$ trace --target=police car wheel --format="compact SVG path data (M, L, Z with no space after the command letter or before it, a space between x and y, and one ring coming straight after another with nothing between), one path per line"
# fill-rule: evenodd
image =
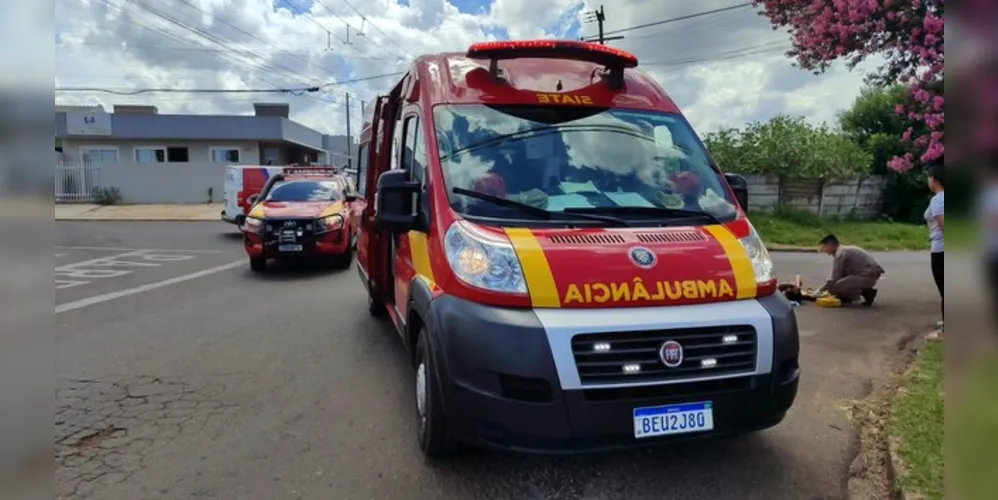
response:
M252 271L259 272L265 271L267 267L267 262L265 258L250 258L250 267Z
M448 456L457 451L456 445L449 435L447 429L435 374L433 359L424 335L425 330L421 330L418 335L416 354L415 392L418 436L420 446L425 456L431 458Z

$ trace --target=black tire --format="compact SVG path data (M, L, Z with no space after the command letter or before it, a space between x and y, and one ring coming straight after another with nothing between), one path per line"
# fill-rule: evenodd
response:
M354 255L353 249L348 246L347 251L333 258L333 264L335 268L340 269L348 269L351 265L353 261Z
M235 215L234 222L238 229L239 227L241 230L245 222L245 215L241 214L236 216Z
M382 302L374 299L375 298L369 295L368 300L368 309L369 313L372 317L379 318L385 318L387 314L386 308Z
M250 257L250 267L252 271L257 272L264 272L267 268L267 262L266 258L258 258Z
M414 381L416 401L417 437L423 454L428 458L440 458L453 455L457 450L457 445L450 436L447 429L443 405L439 393L439 387L435 372L435 364L424 334L425 330L418 331L418 337L415 356L415 364L416 372Z

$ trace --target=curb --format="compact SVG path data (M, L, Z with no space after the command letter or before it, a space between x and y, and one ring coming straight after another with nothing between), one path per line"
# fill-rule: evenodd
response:
M892 404L885 430L885 436L887 443L888 460L887 464L887 479L891 487L892 498L899 500L925 500L923 495L907 491L902 487L900 478L906 470L905 464L901 458L899 449L901 444L901 439L892 435L890 422L893 418L893 400L898 397L899 392L904 388L900 383L891 397ZM902 372L901 379L905 378L913 368L922 349L930 342L943 342L943 336L941 331L937 330L925 335L924 342L909 367Z
M767 250L772 252L791 253L818 253L817 248L813 247L796 246L788 245L766 245Z

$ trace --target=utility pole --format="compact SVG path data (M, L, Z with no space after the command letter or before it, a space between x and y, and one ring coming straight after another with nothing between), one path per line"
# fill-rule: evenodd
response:
M585 12L582 20L588 23L596 22L598 26L598 37L594 39L592 38L589 39L583 38L582 41L597 41L600 45L605 45L607 41L614 40L618 40L623 38L622 36L610 37L606 37L604 31L604 23L606 19L603 5L601 5L598 10Z
M352 168L352 152L353 148L352 146L351 129L350 106L350 95L348 92L345 96L346 116L346 131L347 153L347 168Z
M587 22L596 22L598 25L598 42L601 44L605 44L604 29L605 13L602 4L598 10L586 12L583 19Z

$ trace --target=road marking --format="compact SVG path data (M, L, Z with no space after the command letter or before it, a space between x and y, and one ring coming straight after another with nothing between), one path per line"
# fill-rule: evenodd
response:
M226 251L214 250L199 250L177 249L150 249L136 248L114 247L82 246L67 246L55 245L53 248L65 250L82 250L105 251L130 252L139 251L169 252L186 253L204 253L213 254L230 253Z
M196 255L187 255L176 253L158 253L154 250L140 250L102 257L55 267L55 289L64 289L89 284L91 279L100 279L120 277L134 272L120 268L160 267L164 263L178 262L196 258ZM144 262L135 262L139 258ZM106 269L116 267L120 269ZM57 279L59 278L73 278L71 279Z
M123 297L137 294L161 288L228 270L241 265L245 265L245 259L236 261L214 267L193 273L172 278L158 282L87 298L55 306L55 314L66 312L91 306Z

